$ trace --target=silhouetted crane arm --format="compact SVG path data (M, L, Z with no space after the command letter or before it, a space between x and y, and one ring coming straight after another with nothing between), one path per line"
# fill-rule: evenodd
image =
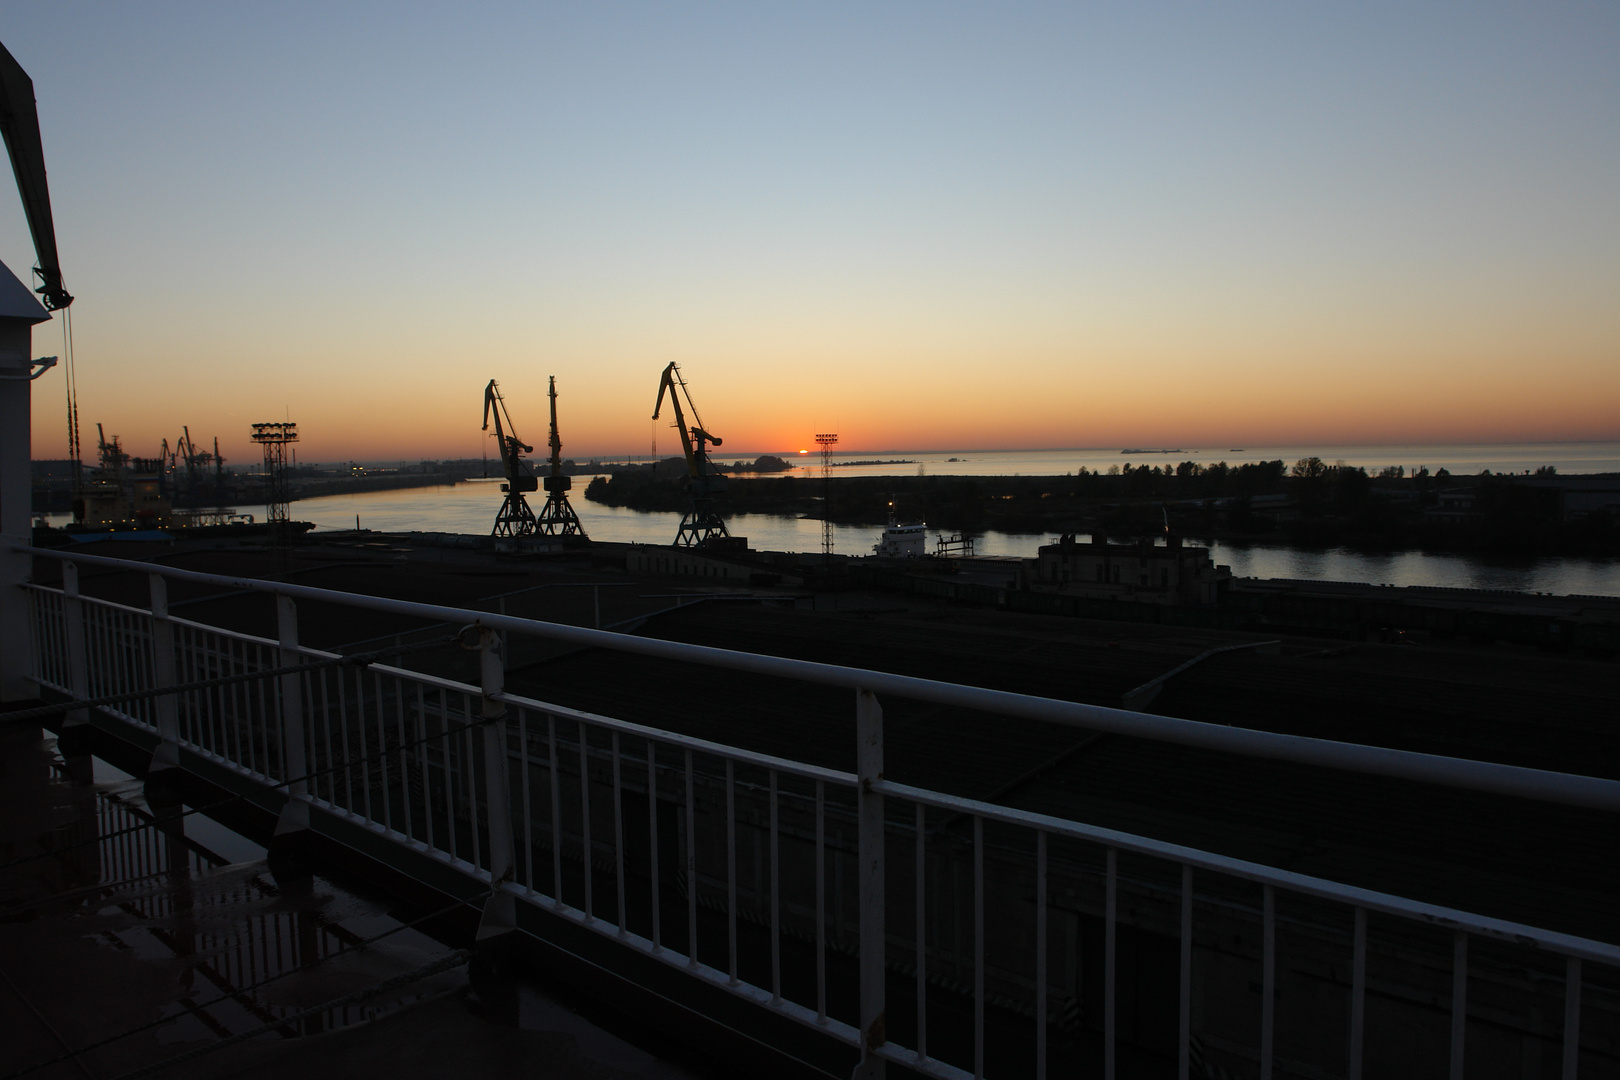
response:
M499 391L497 381L492 379L486 387L483 430L487 431L493 416L505 474L513 491L535 491L538 485L536 478L525 474L520 454L532 451L533 447L523 443L516 435L514 429L510 435L503 429L501 421L504 414L507 429L514 428Z
M5 47L0 44L0 130L8 150L36 251L37 271L42 283L35 291L41 294L45 307L53 311L68 307L74 299L63 286L47 182L42 142L32 80Z
M676 382L680 375L680 370L672 360L664 371L664 377L658 381L658 399L653 404L653 419L658 419L658 412L664 408L664 389L669 393L669 404L676 406L676 431L680 431L680 448L687 453L687 473L694 478L701 474L696 453L692 453L692 432L687 431L687 418L680 413L680 393L676 393ZM692 398L688 397L686 403L692 402ZM718 438L711 441L719 442Z

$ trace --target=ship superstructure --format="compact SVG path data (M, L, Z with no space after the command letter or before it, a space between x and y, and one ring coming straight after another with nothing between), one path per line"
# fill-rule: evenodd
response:
M888 524L878 543L873 546L873 554L880 557L915 558L926 554L927 526L925 522L902 523L898 521L893 500L888 503L889 511Z

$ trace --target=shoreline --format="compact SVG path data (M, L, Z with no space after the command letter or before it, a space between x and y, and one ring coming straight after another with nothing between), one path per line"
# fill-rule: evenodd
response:
M1456 476L1436 474L1369 476L1364 469L1307 460L1289 468L1280 460L1222 470L1127 468L1117 473L1058 476L865 476L732 478L721 511L728 517L771 515L882 528L892 505L900 521L926 521L931 528L970 536L994 532L1017 535L1101 534L1126 539L1176 534L1240 544L1268 543L1310 552L1341 548L1371 554L1402 552L1534 558L1547 556L1620 557L1620 473ZM583 494L590 503L633 510L684 513L690 501L680 483L621 473L592 480Z

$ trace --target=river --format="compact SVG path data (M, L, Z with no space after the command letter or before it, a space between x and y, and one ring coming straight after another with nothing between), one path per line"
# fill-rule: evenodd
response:
M1569 594L1620 596L1620 560L1565 557L1510 560L1418 552L1368 554L1341 548L1318 550L1216 541L1211 545L1215 562L1230 566L1239 577L1288 578ZM321 497L299 501L291 507L293 518L315 522L318 530L353 529L357 515L363 528L380 531L430 531L481 534L489 532L502 497L494 481L472 481L450 486ZM591 537L604 541L667 544L674 539L680 514L600 506L576 492L573 503ZM747 536L752 547L768 550L812 552L821 550L822 524L819 520L763 515L738 515L727 521L733 534ZM976 541L978 554L1032 557L1040 544L1053 542L1052 535L989 532ZM881 530L873 526L834 524L834 550L842 554L868 555Z
M1113 465L1173 465L1183 461L1239 463L1280 459L1288 463L1311 456L1377 471L1388 466L1444 468L1455 474L1522 473L1550 465L1562 474L1620 472L1620 442L1372 446L1299 446L1235 448L1133 447L1130 454L1114 449L852 452L835 455L832 475L1065 475L1083 468L1104 473ZM1517 560L1411 551L1373 555L1342 548L1321 550L1216 541L1210 543L1216 563L1230 566L1236 576L1508 590L1566 595L1620 596L1620 559L1549 557ZM417 531L486 534L502 499L495 480L469 480L455 485L317 497L294 503L292 517L314 522L319 530L352 529L358 516L362 527L379 531ZM667 544L675 537L679 514L606 507L584 500L583 489L590 477L578 477L573 502L590 536L604 541ZM765 515L742 515L729 518L730 529L759 549L810 552L822 549L821 521ZM975 549L981 554L1031 557L1052 535L991 532L979 538ZM834 548L840 554L868 555L881 530L871 526L834 525ZM819 475L819 454L797 456L795 475ZM262 505L239 508L263 520ZM52 524L65 524L67 515L50 515ZM751 462L754 453L736 455Z

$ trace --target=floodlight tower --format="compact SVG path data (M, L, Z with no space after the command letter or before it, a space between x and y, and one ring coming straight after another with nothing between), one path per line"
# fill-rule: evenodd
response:
M822 542L824 558L830 563L834 547L833 528L830 512L830 486L833 446L837 444L839 437L836 433L818 433L813 436L821 450L822 464L823 494Z
M266 493L267 517L273 532L286 531L290 519L290 484L287 470L286 447L299 439L295 423L289 422L254 423L252 440L262 446Z
M252 440L262 445L265 478L267 518L270 528L273 561L278 571L286 571L290 560L291 533L290 514L290 485L287 468L286 447L299 440L295 422L291 422L254 423Z

